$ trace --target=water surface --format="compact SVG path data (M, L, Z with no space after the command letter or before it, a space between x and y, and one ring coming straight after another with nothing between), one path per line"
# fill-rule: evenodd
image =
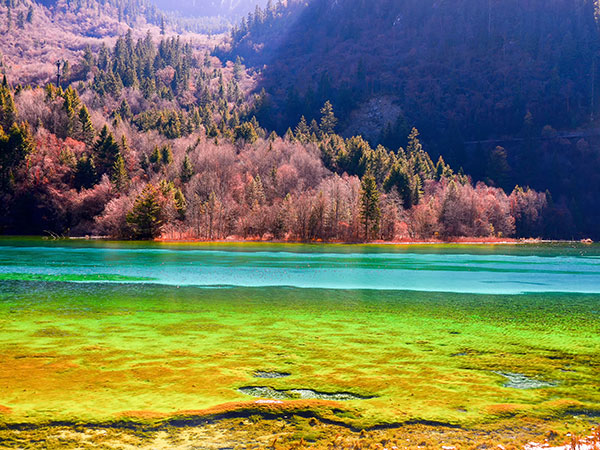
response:
M156 283L177 286L226 286L249 287L286 286L303 288L403 290L488 294L515 294L530 292L600 293L600 246L561 245L439 246L307 246L275 244L262 246L239 244L127 244L96 242L21 240L0 240L0 279L11 279Z
M172 244L0 239L0 405L4 421L109 420L128 410L162 413L209 408L228 402L256 401L256 395L287 398L317 397L341 400L340 420L369 424L415 420L470 424L528 416L561 422L595 417L600 411L600 249L596 246L570 245L521 246L350 246L226 244ZM283 374L287 376L260 377L256 374Z

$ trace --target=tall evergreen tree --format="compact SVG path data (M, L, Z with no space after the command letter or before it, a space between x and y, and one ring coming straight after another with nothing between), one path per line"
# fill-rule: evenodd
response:
M190 181L193 175L193 167L190 160L188 156L186 155L182 163L182 165L180 173L180 178L181 182L185 184L186 183Z
M360 197L360 213L364 229L364 236L366 241L373 239L377 234L379 230L381 214L379 199L380 194L377 188L375 179L371 174L367 174L362 178Z
M93 158L94 157L85 153L77 160L74 181L74 185L76 189L80 189L84 188L86 189L90 188L96 184L98 180L96 169Z
M118 144L115 140L113 134L109 131L107 126L105 125L102 129L98 138L94 146L95 159L99 173L103 174L104 173L112 174L113 169L120 154L120 149Z
M329 135L333 134L338 121L334 114L333 107L329 100L327 101L321 109L321 120L320 127L323 134Z
M95 134L95 130L93 125L91 119L89 112L86 106L84 104L79 111L79 118L81 134L80 139L88 145L92 145L94 138Z
M127 187L129 183L129 176L126 169L124 160L121 154L119 153L112 170L111 180L115 188L119 192L123 192Z
M159 188L149 183L138 196L132 209L126 216L126 220L133 232L133 237L140 239L152 239L159 236L166 219L161 202L161 192Z

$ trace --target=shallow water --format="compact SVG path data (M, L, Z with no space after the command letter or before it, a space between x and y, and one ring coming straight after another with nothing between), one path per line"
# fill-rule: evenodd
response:
M466 424L498 418L530 416L566 420L570 417L594 417L600 410L600 249L596 246L325 246L226 244L199 245L50 241L0 238L0 405L13 410L4 420L105 420L126 411L171 412L207 408L231 401L254 401L258 392L266 397L311 398L312 392L335 396L359 411L358 417L368 423L421 419Z
M334 245L312 246L287 245L203 244L135 244L75 241L54 241L0 239L0 280L21 280L152 283L165 285L217 287L221 286L254 287L283 286L304 288L402 290L486 294L515 294L530 292L600 293L600 245L490 246L338 246Z

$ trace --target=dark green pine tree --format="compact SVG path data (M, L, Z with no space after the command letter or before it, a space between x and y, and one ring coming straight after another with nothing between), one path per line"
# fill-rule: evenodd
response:
M169 166L173 161L173 157L172 148L170 145L166 145L161 148L161 156L162 164L166 166Z
M183 161L180 174L180 178L181 182L185 184L186 183L190 181L194 173L193 168L193 167L188 156L186 155Z
M333 107L331 103L328 100L324 105L320 111L321 113L321 122L320 124L321 132L327 135L333 134L338 121L334 114Z
M154 171L158 171L162 161L162 153L158 146L155 146L155 147L149 158L150 163L152 163Z
M180 188L176 188L174 192L174 203L177 214L179 220L185 220L187 209L187 202L183 193Z
M125 166L125 162L120 152L115 162L112 170L111 181L118 192L122 192L126 190L129 184L129 176Z
M112 134L105 125L102 129L98 138L94 146L94 152L97 170L101 174L107 173L111 175L117 159L120 154L120 149Z
M131 120L133 116L133 114L128 103L126 99L123 99L117 111L121 118L127 120Z
M28 126L26 122L22 124L13 123L7 135L0 125L0 187L5 188L12 184L12 180L15 171L25 159L34 149L35 145Z
M79 101L75 92L70 86L64 93L63 96L64 100L63 107L66 117L66 127L64 131L67 137L75 137L75 132L77 128L78 123L78 119L75 112L75 109Z
M88 189L92 187L97 183L98 179L93 157L85 153L77 160L74 179L75 188L79 190L83 188Z
M16 110L13 97L9 86L6 77L4 75L2 84L0 87L0 124L5 130L9 130L15 122L16 118Z
M384 187L388 192L395 188L402 199L404 209L410 209L413 205L413 193L411 177L405 165L398 160L392 167L384 183Z
M80 140L84 142L88 145L92 145L94 138L95 134L95 130L93 125L91 119L88 109L84 104L79 111L79 115L80 129L81 131L80 136Z
M364 228L364 235L366 242L377 236L379 229L381 213L379 203L379 191L378 191L375 179L371 174L367 174L362 178L360 197L360 214Z
M138 196L132 209L126 216L126 220L133 232L133 237L140 239L152 239L158 237L165 222L165 216L163 208L161 204L161 192L159 188L150 183Z

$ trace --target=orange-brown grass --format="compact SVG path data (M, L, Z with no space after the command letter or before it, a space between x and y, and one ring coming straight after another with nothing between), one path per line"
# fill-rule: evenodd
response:
M195 448L216 449L227 447L234 448L255 448L279 450L298 450L303 449L326 450L379 450L393 448L411 450L450 447L460 450L499 448L510 450L522 449L528 441L544 442L550 445L558 445L566 439L565 432L556 433L544 422L527 421L507 427L493 427L469 429L418 424L358 431L316 419L289 413L282 417L266 419L259 415L244 416L213 421L209 420L189 426L174 426L168 423L148 425L132 422L101 426L80 423L72 426L42 426L17 430L0 428L0 443L10 448L24 447L41 448L52 450L71 448L92 449L190 450Z

